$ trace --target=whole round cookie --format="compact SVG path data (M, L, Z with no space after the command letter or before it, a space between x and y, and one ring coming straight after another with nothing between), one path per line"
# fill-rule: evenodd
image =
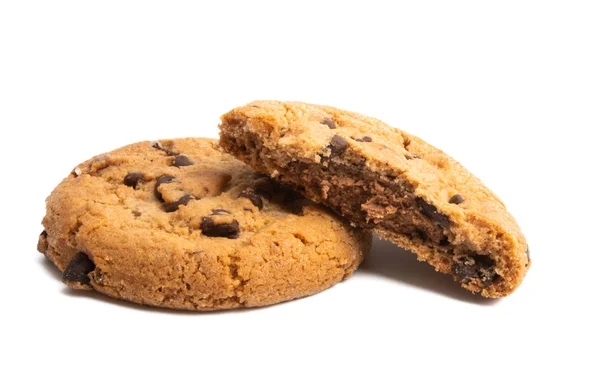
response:
M326 205L358 226L373 231L379 235L415 252L420 260L427 261L439 271L452 275L464 288L487 297L503 297L513 292L520 284L530 266L529 249L517 223L497 196L478 179L452 158L419 138L392 127L376 119L331 107L296 102L258 101L231 111L221 118L221 144L224 149L255 168L289 184L312 200Z
M190 138L133 144L93 158L78 166L48 197L44 228L37 248L63 272L63 281L74 289L93 289L109 296L147 305L190 310L210 310L269 305L317 293L347 278L357 267L370 246L370 235L352 228L334 214L250 169L241 162L221 152L215 140Z

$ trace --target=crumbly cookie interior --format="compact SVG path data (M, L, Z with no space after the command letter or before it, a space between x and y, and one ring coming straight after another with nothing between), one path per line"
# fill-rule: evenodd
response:
M329 153L322 156L320 161L292 158L284 151L279 151L266 147L259 136L241 126L245 122L233 120L223 122L221 134L221 145L225 150L258 170L269 173L272 177L290 185L309 198L326 205L350 221L355 226L374 230L380 235L391 238L413 251L424 251L418 255L439 270L450 274L466 288L474 292L480 292L491 285L500 283L504 268L496 263L499 258L492 255L480 255L455 238L450 220L446 215L437 211L436 207L414 194L414 187L401 176L375 172L366 167L362 158L345 152L343 156L334 156L338 148L346 146L341 142L330 148ZM453 198L459 203L460 197Z

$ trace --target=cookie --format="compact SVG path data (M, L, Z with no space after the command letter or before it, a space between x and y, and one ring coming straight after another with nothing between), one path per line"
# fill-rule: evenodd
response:
M49 196L38 247L63 273L63 282L75 289L96 290L109 296L143 304L176 309L207 310L263 306L310 295L323 290L350 276L357 267L370 246L370 234L354 229L327 209L317 205L252 170L241 162L219 150L216 141L208 139L178 139L133 144L93 158L78 166Z
M258 101L229 112L222 117L220 140L222 148L254 168L290 185L305 196L329 207L361 228L373 230L376 234L416 253L419 259L428 262L438 271L452 275L464 288L487 297L503 297L514 291L522 281L530 265L528 245L515 220L507 211L500 199L457 162L441 151L420 139L372 118L330 107L293 102Z

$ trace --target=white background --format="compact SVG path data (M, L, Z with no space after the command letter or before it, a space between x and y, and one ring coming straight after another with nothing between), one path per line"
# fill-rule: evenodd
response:
M331 2L266 2L255 0L243 2L2 1L0 7L0 106L2 205L2 292L0 382L4 384L31 383L89 384L158 383L399 383L470 384L547 383L598 384L598 307L599 231L597 133L600 128L600 14L598 2L558 1ZM216 137L219 117L231 108L257 99L297 100L332 105L374 116L427 140L462 162L502 198L528 237L533 265L521 288L504 300L486 300L472 295L392 245L377 241L365 265L348 281L313 297L256 310L200 314L149 309L89 293L72 292L60 282L60 275L35 249L46 196L76 164L97 154L140 140L194 136Z

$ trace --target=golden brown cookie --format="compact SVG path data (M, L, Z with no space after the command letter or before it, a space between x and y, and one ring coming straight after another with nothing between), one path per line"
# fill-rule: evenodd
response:
M516 222L499 199L474 176L457 162L441 151L416 137L394 128L378 120L335 108L295 102L257 101L229 112L222 117L220 143L225 150L258 170L286 183L316 202L323 203L361 228L372 229L377 234L415 252L420 260L426 261L443 273L451 274L467 289L487 297L503 297L514 291L522 281L530 265L528 246Z
M219 151L216 141L208 139L178 139L134 144L93 158L77 167L49 196L38 248L63 272L63 281L74 289L93 289L110 296L142 304L179 309L207 310L263 306L314 294L331 286L352 274L370 246L370 234L352 228L332 213L253 171L241 162Z

